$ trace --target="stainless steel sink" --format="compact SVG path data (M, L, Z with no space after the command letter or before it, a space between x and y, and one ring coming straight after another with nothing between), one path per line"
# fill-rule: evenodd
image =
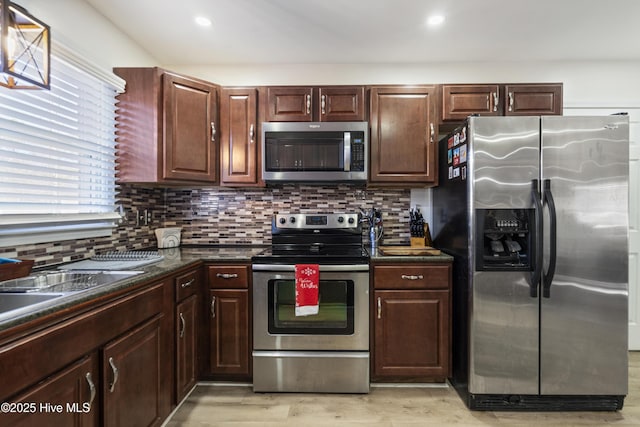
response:
M55 303L55 299L74 294L101 286L112 284L145 272L128 270L116 271L94 271L78 270L60 271L59 270L37 273L26 277L0 282L0 319L26 314L31 310Z
M50 294L52 293L2 293L0 296L0 313L3 313L16 310L23 309L27 307L34 307L39 304L48 301L64 296L64 294L58 293Z
M40 292L76 292L112 283L143 273L142 271L104 271L70 270L68 271L55 271L39 273L26 277L0 282L0 293L5 292L23 292L27 293Z

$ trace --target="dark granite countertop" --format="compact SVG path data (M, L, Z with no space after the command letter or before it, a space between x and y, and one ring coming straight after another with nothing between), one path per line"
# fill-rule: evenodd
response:
M140 284L171 273L180 269L195 265L200 262L250 262L251 257L264 250L266 246L190 246L176 248L162 249L158 251L165 257L162 261L134 269L143 273L111 284L98 286L90 289L69 294L41 304L14 312L0 313L0 332L58 311ZM416 262L420 263L449 262L453 261L453 257L445 254L437 256L386 256L376 251L370 255L373 263L381 263Z
M158 250L165 257L162 261L133 269L144 273L110 284L98 286L82 291L76 292L33 306L18 310L0 314L0 331L6 330L18 325L23 324L52 313L140 284L171 273L185 267L196 265L200 262L249 262L252 256L264 250L265 246L206 247L183 247ZM51 266L51 271L59 266Z

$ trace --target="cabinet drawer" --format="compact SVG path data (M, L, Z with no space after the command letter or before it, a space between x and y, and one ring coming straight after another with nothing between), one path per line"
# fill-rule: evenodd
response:
M197 292L199 287L199 270L193 270L178 276L174 280L175 285L175 289L176 301L180 301Z
M249 266L245 265L213 265L207 267L209 288L225 289L234 288L240 288L244 289L248 288L249 279Z
M394 265L374 266L374 289L448 289L450 281L450 265L429 265L429 266L409 264Z

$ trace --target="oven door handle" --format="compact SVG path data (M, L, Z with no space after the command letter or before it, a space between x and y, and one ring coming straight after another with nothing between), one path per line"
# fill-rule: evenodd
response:
M319 267L320 272L352 272L369 271L369 264L343 265L328 265L320 264ZM257 271L289 272L295 272L295 265L266 264L252 264L252 271Z
M273 351L255 350L251 353L253 357L270 358L328 358L332 359L337 357L355 359L369 359L370 355L368 351L360 351L356 350L350 351L328 351L324 352L316 351L293 351L289 350L285 351L279 351L277 350Z

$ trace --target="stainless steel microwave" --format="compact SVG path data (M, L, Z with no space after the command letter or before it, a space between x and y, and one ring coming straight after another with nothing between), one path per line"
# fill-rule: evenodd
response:
M262 127L262 179L268 182L293 182L297 181L316 182L327 182L366 181L368 175L369 137L368 122L263 122Z

